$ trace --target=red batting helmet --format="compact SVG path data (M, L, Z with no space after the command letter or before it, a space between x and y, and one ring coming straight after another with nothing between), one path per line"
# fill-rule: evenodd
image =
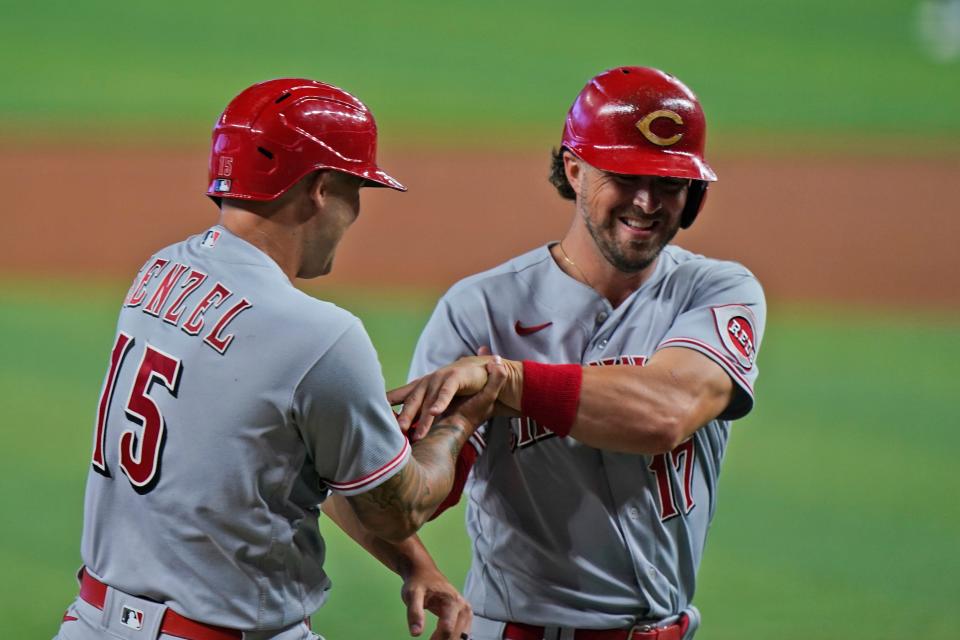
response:
M229 103L213 128L207 195L215 199L224 198L265 201L274 200L310 172L319 169L332 169L364 178L366 186L382 186L405 191L405 186L376 166L377 129L373 115L361 101L335 86L307 79L284 78L261 82L246 89Z
M695 94L674 76L652 68L642 67L621 67L606 71L591 79L578 96L568 112L563 133L562 146L596 168L614 173L629 175L651 175L692 179L686 206L681 219L681 227L690 227L703 204L708 183L718 178L704 160L706 126L703 111Z

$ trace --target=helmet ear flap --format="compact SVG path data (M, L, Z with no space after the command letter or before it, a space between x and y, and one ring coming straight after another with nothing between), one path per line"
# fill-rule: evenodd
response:
M691 226L705 203L709 182L700 180L692 180L687 193L687 199L684 210L681 215L681 220L680 224L681 228L686 229Z

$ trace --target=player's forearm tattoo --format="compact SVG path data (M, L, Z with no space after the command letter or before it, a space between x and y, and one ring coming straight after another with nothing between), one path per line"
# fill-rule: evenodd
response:
M348 498L358 517L369 530L387 539L402 539L414 533L432 514L451 489L457 457L470 434L461 426L446 423L434 425L428 435L412 445L412 458L401 471L374 490Z

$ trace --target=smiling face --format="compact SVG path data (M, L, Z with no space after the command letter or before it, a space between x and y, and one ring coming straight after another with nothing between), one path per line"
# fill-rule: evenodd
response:
M566 151L564 158L567 177L577 194L576 200L577 210L598 249L607 261L619 271L630 274L639 272L649 267L678 231L690 181L685 179L645 175L639 176L615 174L599 170Z

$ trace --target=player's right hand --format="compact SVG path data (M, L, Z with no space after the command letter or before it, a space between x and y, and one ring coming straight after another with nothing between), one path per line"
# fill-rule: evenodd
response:
M437 626L429 640L458 640L469 633L472 622L472 610L469 604L435 566L431 568L422 567L414 571L405 579L401 592L402 601L407 605L407 622L412 637L420 636L424 627L424 609L429 610L438 617Z
M494 413L498 398L507 378L508 370L499 356L494 356L485 366L488 375L486 384L480 392L472 396L461 396L454 399L446 409L438 420L449 421L461 420L466 423L466 427L471 431L491 418Z
M487 363L500 362L499 357L489 356L467 356L432 373L412 381L401 387L388 391L387 398L391 405L403 404L403 408L397 418L402 430L406 432L419 415L419 422L412 437L414 442L428 433L435 418L445 412L453 399L459 395L471 395L479 393L488 382Z

